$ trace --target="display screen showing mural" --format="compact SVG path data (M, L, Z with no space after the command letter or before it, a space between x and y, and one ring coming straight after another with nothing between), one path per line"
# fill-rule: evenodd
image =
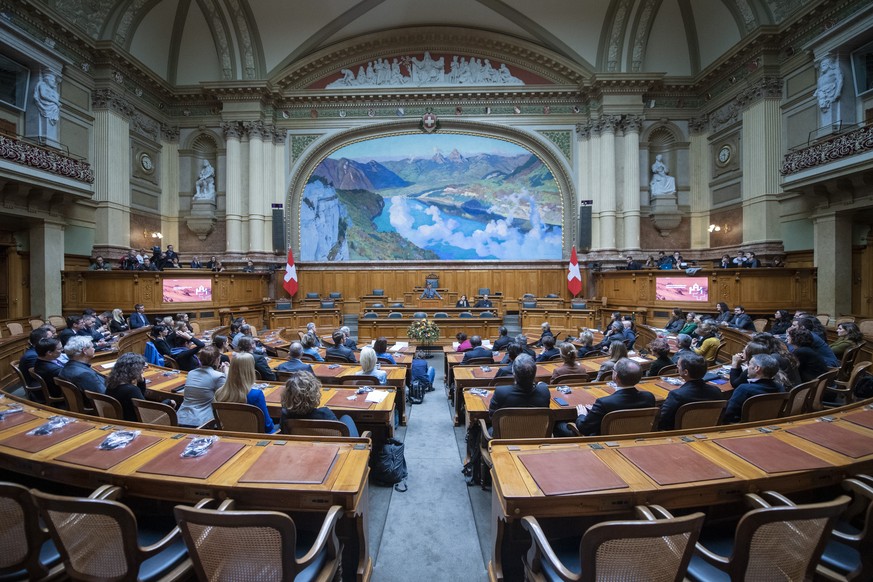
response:
M708 286L709 282L708 277L656 277L656 300L678 302L686 301L703 302L708 302Z
M212 280L208 278L201 279L163 279L162 283L163 297L163 303L169 303L194 302L207 302L212 300Z
M352 144L334 151L317 166L304 189L300 210L300 248L302 261L394 260L524 260L561 259L562 253L562 200L559 187L549 168L532 152L516 144L492 138L462 134L421 134L380 137Z

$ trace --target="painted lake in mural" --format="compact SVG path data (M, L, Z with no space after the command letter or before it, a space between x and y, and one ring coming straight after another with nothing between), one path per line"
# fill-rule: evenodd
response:
M301 261L396 260L524 260L561 259L562 247L562 202L560 190L549 168L533 153L517 144L487 137L444 133L389 136L371 139L340 148L321 161L305 186L300 209Z

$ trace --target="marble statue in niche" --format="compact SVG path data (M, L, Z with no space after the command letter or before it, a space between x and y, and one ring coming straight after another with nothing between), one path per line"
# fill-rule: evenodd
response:
M203 160L200 172L195 184L196 191L194 197L195 200L210 200L215 198L215 170L208 160Z
M658 196L671 195L676 193L676 185L675 178L669 175L669 170L663 160L663 156L659 153L655 158L655 162L651 165L652 177L650 184L650 192L653 197Z
M56 125L60 117L60 95L58 89L58 83L56 75L50 71L44 71L35 86L33 96L34 101L41 117L45 119L50 125Z
M819 67L819 75L817 84L817 88L813 95L817 97L819 106L822 112L827 112L834 103L840 98L843 82L843 77L838 64L834 58L830 56L825 56L821 61Z

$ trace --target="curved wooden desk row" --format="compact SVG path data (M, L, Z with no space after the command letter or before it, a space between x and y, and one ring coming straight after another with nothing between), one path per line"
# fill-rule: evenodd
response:
M190 504L205 498L223 499L232 498L243 508L299 512L323 512L333 505L341 505L346 518L340 522L345 545L344 561L348 580L369 580L372 568L367 545L368 464L370 451L369 439L329 438L319 439L273 435L252 436L239 433L219 433L220 439L203 457L181 459L180 454L191 437L212 432L119 422L108 425L104 420L64 412L77 421L47 436L26 435L59 411L8 396L0 401L0 413L14 402L24 406L24 412L9 415L0 422L0 466L5 470L86 488L109 484L124 487L126 495ZM126 448L104 451L97 448L112 430L141 430L140 435Z
M474 317L468 318L451 317L443 319L430 319L440 328L440 336L434 344L439 345L451 344L459 332L464 332L469 336L478 335L484 338L494 338L498 336L499 328L503 325L502 318L496 317ZM419 320L408 318L381 318L363 318L358 320L358 344L364 344L384 336L390 341L408 341L407 330L412 323Z
M873 470L873 398L864 402L829 411L770 422L752 423L712 429L609 437L609 442L597 437L539 440L496 440L491 443L493 489L492 518L494 547L488 573L491 580L520 579L520 557L529 545L529 538L519 527L521 517L530 515L541 518L620 514L640 504L660 504L669 509L696 508L739 501L745 493L772 489L784 493L811 490L836 484L848 476Z

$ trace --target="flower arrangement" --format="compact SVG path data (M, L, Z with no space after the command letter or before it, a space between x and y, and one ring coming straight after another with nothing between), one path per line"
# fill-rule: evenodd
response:
M427 346L432 345L439 337L439 327L433 322L426 319L421 319L413 322L407 329L407 336L421 344Z

